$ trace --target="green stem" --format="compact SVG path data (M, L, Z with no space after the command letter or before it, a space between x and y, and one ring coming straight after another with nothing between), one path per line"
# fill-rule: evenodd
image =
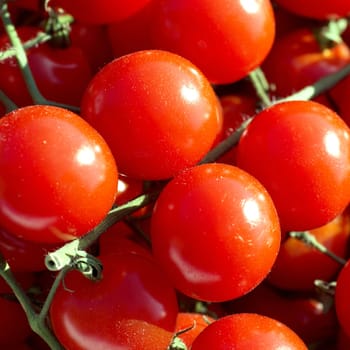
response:
M83 254L85 249L91 246L100 236L100 235L117 222L121 220L126 216L151 203L159 196L159 190L151 193L141 195L123 205L121 205L112 209L107 216L97 227L81 238L70 242L57 250L49 253L46 257L45 262L48 269L54 271L58 271L67 266L71 266L74 258Z
M27 50L38 45L46 42L50 40L52 36L44 32L39 32L36 37L27 41L23 43L23 47L26 51ZM0 51L0 61L3 61L9 58L16 56L16 49L12 47L4 51Z
M0 100L6 109L6 113L11 112L13 110L17 109L18 107L1 89L0 92Z
M253 119L253 116L242 123L239 128L209 152L207 154L199 163L199 164L210 163L215 161L221 156L228 151L234 146L237 144L242 134L248 125Z
M249 77L253 85L257 95L264 106L266 107L271 105L271 101L270 98L268 94L269 88L269 84L263 72L259 66L258 68L257 68L253 71L249 73Z
M345 265L346 261L346 260L338 256L328 249L327 247L320 243L314 235L307 231L301 232L297 232L291 231L293 232L289 232L289 236L291 237L299 240L311 247L316 249L327 256L331 258L337 262L342 265Z
M327 76L322 78L312 85L308 86L289 96L285 98L281 99L275 102L278 103L287 101L306 100L310 100L332 88L334 86L340 81L350 74L350 64L348 64L338 71Z
M3 24L11 44L16 53L15 55L20 69L26 85L29 92L35 104L52 105L72 110L72 111L79 112L79 108L75 106L71 106L64 104L59 103L52 101L48 101L41 93L38 88L28 63L28 59L25 50L14 25L12 22L10 14L8 10L8 6L6 2L0 2L0 13Z
M32 330L36 333L49 345L52 350L62 350L62 347L56 338L48 327L45 320L39 320L39 316L34 310L33 306L29 298L17 281L14 276L7 262L1 257L0 260L0 275L7 283L11 288L14 294L21 305L27 317L30 326Z

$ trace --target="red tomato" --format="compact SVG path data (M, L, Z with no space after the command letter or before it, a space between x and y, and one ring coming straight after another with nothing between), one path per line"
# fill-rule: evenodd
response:
M45 257L49 251L54 251L60 247L56 244L40 244L36 242L26 241L0 228L0 251L3 256L10 266L12 271L41 271L46 269L45 262L44 263Z
M201 332L204 329L211 323L215 321L215 319L209 316L202 314L198 313L184 312L179 312L177 317L176 324L175 334L179 334L177 336L187 347L188 350L192 344L194 340Z
M220 97L220 103L222 107L223 113L223 123L222 132L218 141L221 141L225 139L237 130L241 125L256 113L257 107L257 102L256 98L248 95L238 94L231 94L229 95L225 95ZM234 146L217 160L219 162L234 165L236 164L236 153L238 147Z
M299 15L317 19L330 19L335 18L344 17L350 14L350 4L348 0L310 0L306 1L302 0L276 0L276 3L286 8L286 9Z
M344 267L343 267L338 276L337 281L335 293L335 305L338 319L341 326L346 335L350 338L350 306L349 301L350 279L350 262L348 261Z
M234 82L244 77L251 71L261 64L270 49L274 39L275 29L275 23L271 4L269 0L215 0L160 0L152 25L152 35L154 43L157 48L171 51L185 57L198 66L212 83L221 84Z
M144 8L133 15L126 18L126 19L108 24L108 36L115 57L119 57L136 51L151 49L155 48L151 39L151 25L154 18L154 10L158 4L156 0L151 0Z
M194 65L182 57L165 51L150 50L136 52L117 59L108 64L94 77L85 93L82 103L81 112L82 116L101 133L109 145L117 161L120 172L132 177L150 180L170 178L183 169L197 163L209 150L221 130L222 122L221 106L210 84Z
M93 25L85 24L76 21L71 25L70 38L72 47L79 47L83 52L91 67L93 72L97 72L100 68L109 62L113 59L113 55L112 48L108 40L106 40L106 36L108 35L106 26L100 25Z
M117 168L113 157L107 145L98 132L76 114L61 108L37 105L24 107L8 114L0 120L0 181L1 185L0 202L0 225L9 232L23 239L37 242L57 243L67 241L83 235L96 226L106 215L114 202L117 186Z
M212 323L202 331L200 335L194 340L191 350L209 350L213 349L218 350L236 349L243 350L258 350L277 349L300 350L308 350L303 341L287 326L271 318L257 314L241 313L224 317Z
M92 76L91 68L82 50L77 47L71 47L63 49L51 47L48 43L44 43L27 50L28 62L39 89L45 98L54 101L79 106L84 91ZM14 57L1 62L0 67L0 88L19 106L31 105L32 101L15 58ZM33 38L37 35L39 29L34 27L19 27L17 30L20 37L23 42ZM0 49L2 50L10 45L7 35L3 35L0 39Z
M161 193L155 205L151 221L151 236L154 255L179 291L193 298L208 301L223 301L238 297L248 292L263 280L273 265L279 248L281 235L277 215L273 204L268 194L258 181L245 172L233 166L217 163L196 166L181 173L167 184Z
M277 320L283 323L289 327L301 337L305 343L309 344L323 341L336 335L338 331L338 324L334 307L327 310L325 305L313 294L307 295L288 293L283 293L265 283L262 283L246 295L230 302L228 309L230 313L237 313L244 312L255 313L267 316Z
M254 176L266 187L276 206L281 222L282 229L288 231L300 231L312 229L324 225L342 213L349 202L350 196L350 130L337 114L323 105L310 101L293 101L276 104L260 112L248 126L241 138L238 146L237 165Z
M178 311L177 306L176 294L158 266L151 259L135 254L124 254L107 254L100 257L104 267L102 281L92 282L76 271L71 272L65 277L65 281L58 290L51 305L50 316L54 332L63 346L68 349L73 350L107 349L114 350L120 349L137 350L165 350L172 339Z
M314 280L319 279L326 281L331 281L340 269L339 263L317 250L294 238L289 238L282 243L278 256L271 272L268 277L269 282L277 287L288 290L297 290L312 291L314 288ZM310 231L311 234L323 245L338 256L345 259L348 253L348 248L350 229L350 220L349 216L344 214L337 217L329 223L319 228Z
M128 17L140 10L152 0L134 0L126 2L125 1L109 0L73 0L75 1L67 0L50 0L50 6L55 7L61 7L73 16L74 18L83 23L88 23L101 24L114 22Z
M0 308L1 312L0 319L0 345L2 349L15 349L16 344L23 342L31 333L31 330L25 313L21 305L16 301L9 300L3 297L0 297Z
M333 47L322 50L312 30L308 28L301 28L291 32L275 41L273 46L262 66L264 72L269 83L274 86L274 94L279 97L285 97L305 87L314 83L321 78L339 70L350 62L350 51L348 47L345 43L334 44Z
M330 94L333 101L337 109L339 114L349 127L350 125L350 109L349 96L348 92L350 88L350 76L347 76L342 80L334 87L330 90Z

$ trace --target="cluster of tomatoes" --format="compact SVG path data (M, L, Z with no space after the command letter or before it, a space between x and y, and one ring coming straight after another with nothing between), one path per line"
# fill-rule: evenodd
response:
M350 30L345 29L350 10L349 0L134 0L127 3L115 0L15 0L0 2L3 26L0 30L0 224L1 276L10 276L12 289L1 279L0 290L0 346L16 350L43 349L88 350L92 349L165 350L184 349L201 350L232 349L345 350L350 348L350 262L349 242L350 232L350 74L310 100L290 98L294 93L350 66ZM13 292L14 280L24 293ZM260 84L255 83L260 70Z

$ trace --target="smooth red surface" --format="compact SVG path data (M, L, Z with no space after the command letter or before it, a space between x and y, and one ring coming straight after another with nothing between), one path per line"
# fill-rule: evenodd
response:
M276 4L277 3L282 6L286 9L292 12L302 16L318 19L332 19L341 17L345 17L350 14L350 4L348 0L310 0L306 1L302 0L276 0Z
M151 221L151 236L154 256L181 292L196 299L208 301L223 301L238 297L246 293L262 281L270 270L276 258L280 243L281 234L277 214L269 195L259 182L244 171L229 165L216 163L197 166L181 173L165 186L156 203Z
M272 7L269 0L215 0L163 0L159 2L152 26L152 34L155 47L174 52L185 57L198 66L212 83L219 84L231 83L244 77L251 71L261 64L270 49L274 39L275 31L275 22Z
M39 242L56 243L68 241L85 234L103 220L112 206L116 195L118 173L114 159L106 143L96 130L74 113L58 107L36 105L18 109L0 119L0 182L1 186L0 199L0 225L9 232L23 239Z
M169 178L186 168L195 165L210 149L221 130L222 122L221 106L210 84L200 71L189 61L177 55L165 51L149 50L136 52L114 60L104 67L92 80L84 95L81 108L81 115L100 132L109 145L116 159L120 172L135 178L152 180Z
M107 254L100 257L104 267L102 280L95 282L89 280L77 271L70 272L65 278L65 283L60 286L54 298L50 311L50 317L54 332L64 347L71 350L109 349L114 350L124 349L135 350L165 350L172 338L178 312L176 295L174 290L158 266L151 259L135 254L121 254Z
M273 319L257 314L241 313L243 314L236 314L224 317L209 325L195 340L190 350L212 350L210 349L223 350L231 349L248 350L284 349L293 350L308 350L303 341L288 327L281 323Z
M336 113L322 105L312 101L293 101L276 104L259 113L249 125L238 143L237 162L238 166L255 176L266 188L275 203L281 223L282 229L288 231L299 231L317 228L327 223L343 212L350 199L350 129Z

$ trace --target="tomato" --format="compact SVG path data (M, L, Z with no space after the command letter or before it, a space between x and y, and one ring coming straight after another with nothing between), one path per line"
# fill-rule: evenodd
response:
M35 105L15 110L0 119L0 189L0 225L7 231L23 239L43 243L58 243L71 240L83 235L96 226L106 215L112 206L116 197L118 172L114 159L106 143L96 130L74 113L58 107Z
M176 288L184 294L196 299L208 301L224 301L238 297L246 293L260 283L270 270L276 258L280 243L281 234L277 214L270 197L263 186L254 178L245 172L233 166L218 163L198 165L179 174L165 186L156 202L151 220L151 237L154 256L172 280Z
M186 59L165 51L149 50L136 52L116 59L105 66L93 78L84 95L81 107L81 115L94 127L98 130L108 143L118 164L120 172L134 178L153 180L170 178L180 171L195 164L208 152L221 130L222 117L220 104L210 84L198 69Z
M134 14L148 4L152 0L136 0L125 2L126 1L106 0L77 0L73 1L69 0L50 0L50 6L55 7L61 7L73 16L74 18L83 23L87 23L102 24L109 23L126 18Z
M171 51L185 57L198 66L212 83L223 84L234 82L244 77L251 71L261 64L270 49L274 39L275 29L275 23L271 4L269 0L215 0L161 0L158 5L158 9L155 13L152 25L152 36L154 44L158 48Z
M269 83L273 85L273 92L275 96L282 97L288 96L294 92L314 83L321 78L336 72L350 62L350 51L348 47L345 43L334 44L332 47L321 49L320 45L317 40L312 30L304 27L293 31L276 40L272 48L262 66L264 72Z
M339 114L349 127L350 125L350 106L348 92L350 88L350 76L346 76L346 77L333 87L330 91L330 95L337 109Z
M350 284L350 265L349 260L342 269L339 274L337 278L337 282L335 292L335 304L338 320L343 330L348 337L350 337L350 311L348 299Z
M10 266L12 271L41 271L46 269L45 262L44 263L45 257L49 251L53 251L59 248L59 245L55 244L40 244L36 242L26 241L0 228L0 251L3 256Z
M301 350L308 350L303 341L287 326L271 318L257 314L242 313L226 316L212 323L202 331L200 335L195 339L190 350L207 350L211 349L222 350L230 349L249 350L253 349L257 350L276 349Z
M194 340L201 332L204 329L211 323L215 321L215 319L209 316L203 314L191 312L179 312L177 317L175 334L177 334L177 337L187 346L188 350L192 344Z
M276 104L260 112L248 126L242 136L238 145L237 160L237 165L254 176L265 186L271 196L277 209L283 230L290 231L302 231L319 227L327 223L342 213L349 202L350 196L350 130L337 114L323 105L310 101L291 101Z
M15 349L16 344L23 342L30 334L31 332L26 315L22 307L18 302L13 300L9 300L3 297L0 297L0 307L1 311L0 322L0 346L5 349Z
M44 43L27 50L28 63L40 91L45 98L58 102L78 106L86 87L92 76L91 68L82 50L77 47L69 47L64 49L54 48L47 43ZM13 57L1 62L0 67L0 88L19 106L31 105L33 102L30 96L15 58ZM22 42L32 39L37 35L39 29L35 27L29 27L25 26L17 29ZM4 34L0 39L0 49L3 50L9 46L9 38Z
M338 322L336 316L334 307L329 308L320 301L315 293L306 294L288 293L283 293L275 288L266 283L262 283L249 293L242 297L231 301L228 307L229 313L237 313L244 312L255 313L267 316L277 320L283 323L289 327L301 337L305 343L310 344L323 341L331 338L337 334L338 330Z
M350 3L346 0L335 0L331 1L327 0L308 0L307 2L302 0L276 0L276 4L277 3L285 8L290 11L302 16L318 19L330 19L334 18L345 17L350 14Z
M146 50L155 48L151 38L151 24L153 20L154 10L157 5L157 1L151 0L143 9L123 20L111 23L107 26L108 36L115 57L119 57L136 51Z
M340 269L339 263L314 248L307 246L305 243L291 237L282 243L278 256L271 272L268 277L269 282L280 288L288 290L297 290L312 291L314 288L314 281L318 279L326 281L331 281ZM309 232L322 244L332 252L338 256L344 259L346 258L348 251L347 247L349 242L350 228L350 220L349 216L344 214L337 217L329 223Z
M245 94L230 94L221 96L219 100L222 107L223 113L223 123L222 132L217 142L222 141L232 134L246 121L251 117L256 114L257 106L257 100L253 97L249 95ZM236 145L216 160L219 162L234 165L236 164Z
M54 332L64 348L72 350L107 349L162 350L166 349L172 339L178 311L177 306L176 294L161 270L153 260L136 254L107 254L99 256L104 266L102 280L94 282L87 279L77 271L70 272L58 290L51 305L50 316Z
M71 46L80 48L84 54L90 65L93 73L95 73L103 66L113 59L113 55L112 48L108 40L106 40L107 32L106 26L102 25L92 25L81 23L76 21L71 25L70 38L71 42Z

